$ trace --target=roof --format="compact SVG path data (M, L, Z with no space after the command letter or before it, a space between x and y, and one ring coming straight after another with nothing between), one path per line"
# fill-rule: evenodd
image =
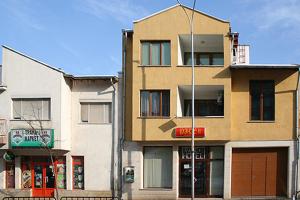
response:
M154 13L145 17L134 21L133 23L137 23L139 22L147 19L162 13L179 6L185 7L184 8L192 10L192 8L184 5L176 4L172 6L162 10ZM203 12L195 9L195 12L199 13L206 16L214 19L225 23L229 23L229 21L221 19L216 17Z
M298 64L239 64L235 65L231 65L230 68L233 69L296 69L300 68L300 65Z
M25 57L42 65L58 72L62 73L64 76L65 77L74 79L79 80L89 79L89 80L93 79L94 80L98 79L99 80L108 80L113 79L114 82L116 82L118 81L118 77L113 75L75 75L69 74L65 72L60 68L57 68L49 65L31 57L25 54L15 50L14 49L4 45L2 45L2 47L7 49L13 52ZM2 66L1 64L0 67Z
M118 81L118 77L113 75L75 75L65 74L65 77L72 78L70 79L77 80L114 80L112 81L116 82Z

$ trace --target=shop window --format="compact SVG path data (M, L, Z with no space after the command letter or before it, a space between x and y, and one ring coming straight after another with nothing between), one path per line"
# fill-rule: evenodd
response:
M56 165L56 180L57 188L60 189L65 189L66 187L66 168L65 159L63 158L57 158Z
M250 95L251 103L250 101L251 113L251 120L274 120L275 118L275 88L274 81L272 80L251 80L250 83Z
M18 120L50 120L50 99L48 98L35 98L37 99L29 98L15 98L17 99L12 99L13 105L13 119Z
M224 65L224 54L222 53L205 53L195 52L194 55L194 64L197 65L206 65L204 66L211 65ZM192 58L191 52L185 52L184 55L184 65L192 65L192 61L191 56Z
M170 65L171 63L171 55L170 42L168 41L144 41L146 42L141 42L141 51L142 49L141 56L142 54L141 58L142 62L140 63L144 66L151 65L155 66L164 65Z
M154 89L153 91L147 90L143 90L145 91L141 91L141 97L140 95L141 101L141 116L169 116L170 114L170 91L168 90L159 90L155 91Z
M86 123L111 123L111 103L95 102L97 103L81 103L81 122Z
M210 176L209 174L210 180L210 195L213 196L221 196L223 195L223 191L224 173L224 148L222 147L210 147Z
M22 168L21 166L22 172L22 179L21 183L22 185L22 189L28 189L32 187L31 178L31 167L30 158L28 157L22 157Z
M73 189L84 189L84 157L78 156L74 157L73 158Z
M145 147L144 150L144 188L172 188L172 165L173 167L172 160L172 147Z
M6 162L6 187L7 189L11 188L15 188L15 165L14 160L10 162Z

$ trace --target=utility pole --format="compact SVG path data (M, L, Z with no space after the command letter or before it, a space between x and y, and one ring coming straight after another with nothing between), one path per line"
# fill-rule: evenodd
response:
M191 177L191 199L194 200L195 194L195 190L194 186L195 180L195 160L194 162L195 154L194 141L195 123L195 115L194 111L195 97L195 84L194 67L195 63L194 62L194 35L193 33L194 25L193 21L194 17L194 12L195 8L196 0L194 0L192 9L192 13L191 17L188 15L186 11L184 6L177 0L178 4L181 6L185 13L189 21L190 30L191 40L192 68L192 131L191 148L191 152L192 156L191 161L192 168Z

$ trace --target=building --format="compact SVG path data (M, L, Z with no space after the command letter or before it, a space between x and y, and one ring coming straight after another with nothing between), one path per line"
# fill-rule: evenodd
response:
M118 114L118 76L73 76L5 46L2 47L3 61L1 69L0 104L1 145L0 152L0 182L1 196L52 196L56 193L60 196L80 195L87 196L112 196L117 186L117 176Z
M195 138L195 197L220 197L226 199L237 197L292 197L295 193L296 171L297 104L296 97L299 78L298 65L260 64L249 64L249 46L238 44L238 33L232 32L229 22L195 10L194 19L195 77ZM126 173L123 188L123 198L128 199L173 199L191 197L191 98L191 86L192 82L190 28L183 7L189 15L193 11L189 8L176 5L133 22L133 30L123 30L123 69L125 85L125 96L124 111L126 115L124 125L123 165Z

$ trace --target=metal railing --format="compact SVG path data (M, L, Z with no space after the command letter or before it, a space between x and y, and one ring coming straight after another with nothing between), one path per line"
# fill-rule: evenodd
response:
M79 196L67 196L65 197L61 197L60 200L119 200L119 198L117 197L109 197L111 196L103 197L95 197Z
M1 200L56 200L56 198L54 197L5 197Z

